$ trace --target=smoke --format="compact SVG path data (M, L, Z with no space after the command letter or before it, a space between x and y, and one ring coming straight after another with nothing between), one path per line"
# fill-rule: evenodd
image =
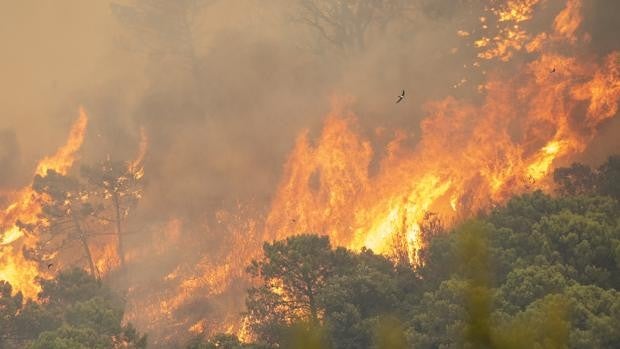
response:
M98 1L60 0L43 4L33 0L0 4L0 41L6 43L0 61L0 131L0 176L0 189L27 184L36 161L62 142L80 104L85 107L91 118L80 161L88 165L107 157L128 161L138 150L140 127L145 129L150 143L145 161L146 187L143 201L128 223L133 234L129 243L136 257L128 275L144 285L166 288L163 277L207 255L218 256L231 244L230 218L222 219L222 211L234 216L244 204L252 203L257 218L268 209L285 161L301 129L309 128L311 140L317 135L333 95L351 96L362 134L370 135L376 149L382 149L398 128L410 134L409 142L416 143L426 102L452 96L471 101L482 99L477 86L485 81L487 73L504 74L527 59L527 52L516 52L512 62L485 61L476 57L478 51L473 43L482 33L480 18L485 2L470 0L415 1L392 14L385 28L368 30L362 45L342 48L330 42L301 21L293 0L225 0L152 0ZM598 0L584 2L582 33L590 33L591 54L603 55L617 48L617 36L620 26L614 15L620 10L618 2ZM578 160L595 163L603 160L604 155L620 149L617 133L620 123L613 119ZM524 25L532 34L546 29L565 2L548 0L539 3L536 16ZM222 297L205 310L229 307L230 298ZM408 93L406 103L393 103L402 88ZM171 234L170 221L179 220L179 235ZM459 37L458 31L468 32L468 37ZM241 286L231 298L244 291ZM489 27L488 36L498 29Z
M6 129L4 130L0 130L0 168L2 168L2 175L0 178L0 188L12 186L17 177L17 172L20 160L20 150L15 131Z

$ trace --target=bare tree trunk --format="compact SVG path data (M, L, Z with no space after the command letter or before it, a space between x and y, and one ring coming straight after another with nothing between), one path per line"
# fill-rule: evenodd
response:
M99 279L98 271L93 260L92 255L89 248L87 239L80 225L78 218L72 213L72 219L76 229L83 248L88 260L91 274L96 278Z
M121 226L120 202L117 192L113 192L113 202L115 209L116 218L115 220L116 226L117 244L118 250L118 254L121 270L125 270L125 257Z

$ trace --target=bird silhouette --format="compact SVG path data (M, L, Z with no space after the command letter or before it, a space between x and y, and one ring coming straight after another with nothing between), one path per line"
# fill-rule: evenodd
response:
M398 96L398 100L395 102L397 103L401 102L405 97L405 90L402 90L401 94Z

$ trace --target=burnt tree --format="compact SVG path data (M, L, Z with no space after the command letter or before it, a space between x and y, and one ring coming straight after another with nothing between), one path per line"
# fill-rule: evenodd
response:
M123 228L123 223L128 214L129 210L135 206L142 193L141 187L142 179L142 172L140 168L136 168L127 162L106 160L97 165L90 167L86 166L82 167L82 174L88 181L92 188L90 191L92 195L92 200L97 201L100 209L96 216L97 219L107 222L113 223L117 242L117 251L121 268L124 269L125 263L125 252L123 236L126 233Z
M187 62L193 73L197 73L198 59L195 47L195 17L203 7L215 0L135 0L128 4L112 2L111 7L112 12L122 26L128 29L130 34L127 38L131 47L137 48L153 58L157 57L176 56Z
M86 229L86 223L95 213L95 209L89 200L89 194L77 179L59 173L49 169L45 176L36 175L33 184L33 189L41 195L41 201L43 224L37 227L46 238L40 241L40 252L53 254L75 242L79 244L87 261L90 272L94 277L100 277L89 246L89 239L93 234Z
M322 40L344 51L359 51L364 49L370 33L374 32L379 36L384 34L390 22L400 19L408 12L411 6L408 1L400 0L335 0L330 1L324 0L296 0L296 12L294 16L295 21L307 26Z

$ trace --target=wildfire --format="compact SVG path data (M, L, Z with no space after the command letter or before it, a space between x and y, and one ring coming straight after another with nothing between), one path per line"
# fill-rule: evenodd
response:
M227 310L216 312L222 320L216 323L203 317L178 319L176 314L198 297L212 299L231 292L232 280L242 278L249 262L260 255L262 242L302 233L328 234L333 244L354 249L367 247L379 253L392 254L397 247L404 247L406 256L412 265L423 263L418 252L424 247L425 219L432 216L449 225L507 200L511 196L534 188L549 189L549 172L586 148L601 124L617 114L620 95L620 54L616 52L601 60L564 56L561 45L578 45L581 1L571 0L556 17L550 31L530 34L522 26L533 17L540 0L514 0L488 9L489 15L478 18L486 31L494 18L498 35L475 37L477 30L459 30L456 35L475 42L480 58L505 62L522 50L532 56L509 76L497 69L488 68L487 81L478 89L485 94L481 102L473 103L451 97L425 104L426 117L421 123L421 133L416 139L407 131L395 130L393 138L384 148L377 148L372 135L365 134L350 107L355 101L350 98L334 98L331 112L326 116L321 134L314 140L307 129L300 133L284 166L281 180L265 220L241 209L238 215L223 211L217 215L223 236L230 237L228 252L202 256L196 263L178 267L164 277L167 286L165 293L146 298L138 288L128 319L150 329L166 326L195 333L219 331L234 332L245 338L251 336L237 315L231 315L238 305L227 304ZM180 223L167 229L179 235ZM377 128L376 135L386 134L386 128Z
M417 251L425 243L420 238L420 224L426 212L438 212L444 220L451 221L472 212L487 208L529 188L535 183L538 188L547 188L546 178L557 161L582 151L595 134L598 124L617 114L620 78L617 51L599 63L582 61L547 51L508 79L498 74L492 75L486 84L486 99L478 106L451 98L427 104L428 117L422 122L422 135L413 149L402 146L402 131L390 144L382 158L378 174L370 175L369 166L376 152L370 145L372 140L364 137L357 129L355 118L346 106L348 101L335 101L333 109L326 119L321 136L312 144L306 131L301 134L284 168L284 174L266 222L266 237L281 238L304 231L328 234L334 243L352 248L368 247L380 253L389 253L396 234L402 234L408 248L410 262L418 264ZM580 20L580 1L570 1L556 19L553 34L537 36L542 48L546 40L557 40L559 36L574 45L572 38ZM501 11L495 11L501 21L521 22L531 18L531 9L539 1L509 1ZM492 54L503 61L510 55ZM550 67L557 67L558 73L552 76Z
M129 165L129 171L134 174L137 180L138 179L142 178L144 174L143 162L146 155L147 150L148 146L148 138L145 130L142 126L140 129L140 139L138 152L134 160L131 161Z
M0 245L0 280L6 280L12 284L14 292L21 291L26 298L35 298L40 289L36 281L37 276L46 276L46 271L40 268L38 263L25 257L23 251L36 245L38 237L25 233L23 226L39 222L41 209L40 202L41 198L29 185L10 196L10 205L0 213L0 229L2 241ZM35 174L42 175L46 174L49 169L64 174L70 169L83 142L88 119L84 110L80 107L78 119L74 123L71 129L66 143L53 155L42 159L37 165Z
M498 17L500 22L504 22L508 21L517 23L531 19L533 15L533 7L541 0L510 0L498 8L492 10Z
M577 40L576 39L575 33L579 26L582 20L581 11L581 0L569 0L566 7L556 18L554 22L554 28L556 33L560 36L565 38L573 43Z
M483 36L474 41L474 46L483 50L478 53L478 57L487 60L497 58L505 62L510 60L516 51L520 51L523 47L527 47L530 51L540 40L540 38L536 38L530 42L531 36L521 27L521 23L530 20L533 16L535 6L541 1L539 0L510 0L498 6L486 9L497 20L497 33L492 37ZM481 17L481 24L484 33L488 28L486 21L486 17Z
M421 134L416 138L402 130L395 130L392 141L384 148L375 147L373 136L359 129L350 98L334 98L331 112L326 116L321 134L314 140L307 129L300 133L284 166L281 180L265 219L241 209L239 215L221 211L216 214L221 235L229 238L227 252L206 254L187 264L171 267L164 272L158 293L148 293L151 283L128 290L129 308L125 318L151 331L162 325L195 333L214 331L237 332L244 337L250 336L242 321L227 308L220 322L179 316L195 297L214 298L229 292L234 280L242 278L249 262L260 255L262 242L302 233L328 234L333 244L354 249L368 247L379 253L391 254L396 245L405 247L408 260L413 266L423 262L418 253L424 246L424 221L432 212L449 224L503 202L513 195L535 188L549 189L549 172L586 148L601 124L617 114L620 95L620 53L615 52L602 59L566 56L559 45L578 45L581 1L571 0L556 17L549 32L530 34L521 26L533 17L539 0L514 0L490 9L489 17L480 17L480 23L487 29L493 17L498 24L496 36L474 38L476 31L457 31L458 36L474 41L479 58L506 62L522 49L532 56L509 76L497 69L488 69L482 102L474 103L450 97L425 104L426 117L421 123ZM152 246L128 252L127 259L133 262L155 256L182 253L186 230L190 229L181 219L172 218ZM130 166L140 173L147 142L143 131L139 154ZM2 241L19 240L20 233L7 230ZM377 134L389 132L382 128Z
M527 32L522 26L522 22L528 21L533 18L534 9L541 0L516 0L507 2L501 6L487 9L497 21L497 33L492 36L482 36L474 41L474 46L481 49L477 57L487 60L496 59L506 62L510 60L515 53L524 49L530 53L542 50L544 45L553 42L565 41L571 44L577 43L578 38L576 33L582 21L581 9L582 5L582 0L569 0L563 10L556 16L553 26L553 31L549 34L544 32L533 35ZM488 27L486 21L481 21L484 33Z
M65 145L59 149L55 154L40 161L36 169L35 174L44 176L50 168L51 169L61 174L65 174L72 166L75 159L75 154L80 148L83 142L88 119L87 115L82 107L79 108L79 116L71 128L68 139Z
M105 242L103 241L99 244L94 246L92 253L95 259L95 265L97 270L100 275L105 275L119 266L119 261L117 249L114 243L109 242Z

